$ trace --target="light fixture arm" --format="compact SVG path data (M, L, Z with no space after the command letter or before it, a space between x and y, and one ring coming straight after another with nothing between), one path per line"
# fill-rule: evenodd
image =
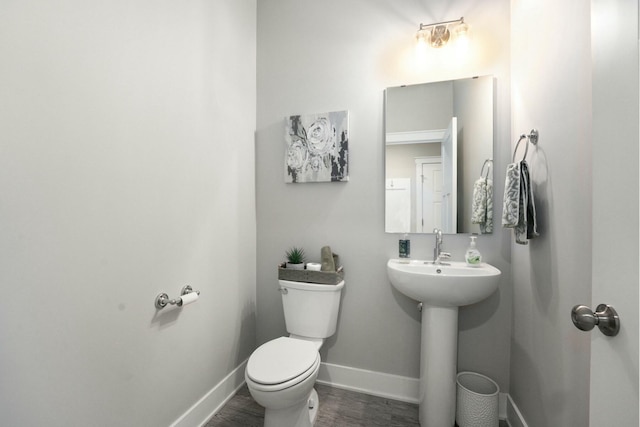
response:
M426 29L440 25L444 25L448 24L457 23L463 24L464 22L464 17L461 17L461 18L454 20L445 21L433 23L431 24L420 24L419 31L426 30Z
M428 43L431 47L440 48L446 45L450 39L452 31L454 32L454 35L459 36L466 34L468 27L464 21L464 17L459 18L461 19L445 21L429 24L420 24L418 32L416 34L416 40L420 43ZM456 27L454 31L449 28L454 26Z

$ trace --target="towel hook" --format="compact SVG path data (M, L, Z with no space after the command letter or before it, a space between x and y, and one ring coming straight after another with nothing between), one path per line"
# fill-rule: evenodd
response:
M529 145L529 143L536 145L538 141L539 133L536 129L532 129L528 135L524 134L520 135L515 147L512 158L512 162L515 162L515 157L518 147L520 143L523 139L527 139L527 143L525 148L525 152L522 160L525 160L527 156Z

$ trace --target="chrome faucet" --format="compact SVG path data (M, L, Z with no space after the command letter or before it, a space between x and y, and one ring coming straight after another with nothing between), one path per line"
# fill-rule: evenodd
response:
M451 258L451 253L441 251L441 247L443 242L442 234L442 230L436 228L432 231L435 235L435 239L434 258L433 264L438 265L447 265L447 263L443 263L440 259L447 259Z

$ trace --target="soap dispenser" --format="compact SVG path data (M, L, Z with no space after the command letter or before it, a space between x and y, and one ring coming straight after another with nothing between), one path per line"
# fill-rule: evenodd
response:
M466 252L465 257L466 262L468 266L474 266L472 267L479 266L482 262L482 257L479 251L476 246L476 240L477 236L472 235L470 238L470 244Z

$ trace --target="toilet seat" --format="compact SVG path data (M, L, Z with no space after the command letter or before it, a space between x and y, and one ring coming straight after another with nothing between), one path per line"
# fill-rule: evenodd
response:
M248 360L246 371L247 379L251 380L251 386L257 390L266 391L278 391L300 383L316 372L319 367L320 359L316 346L313 342L284 337L280 337L264 344L254 351Z

